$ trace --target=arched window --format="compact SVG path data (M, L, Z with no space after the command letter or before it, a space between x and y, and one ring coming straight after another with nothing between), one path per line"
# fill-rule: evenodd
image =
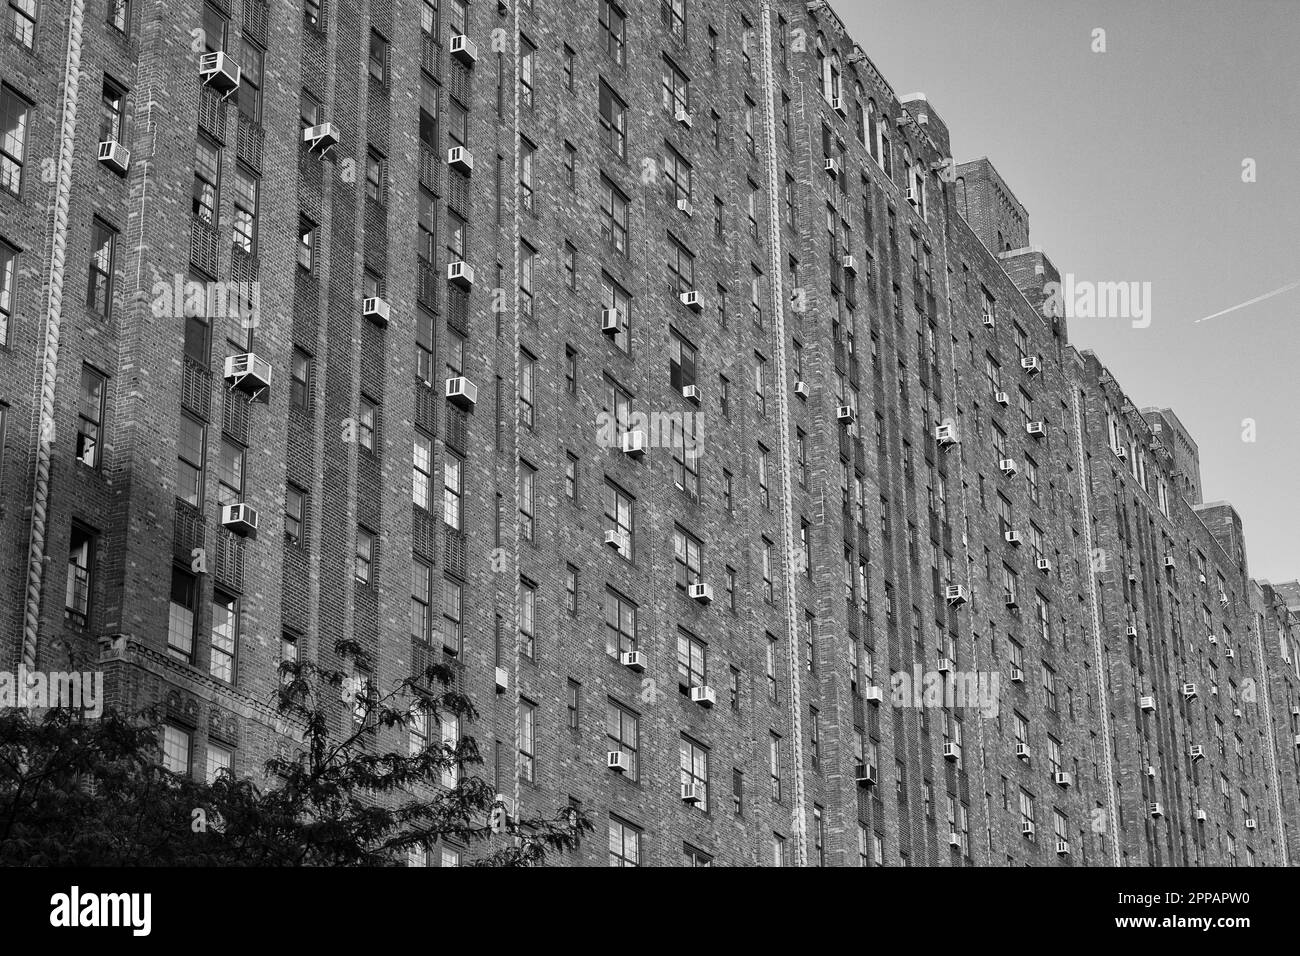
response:
M879 161L878 123L879 117L874 100L869 100L867 104L867 132L869 152L874 160Z
M838 52L833 52L828 61L828 71L826 97L832 104L839 103L842 91L841 84L841 64Z

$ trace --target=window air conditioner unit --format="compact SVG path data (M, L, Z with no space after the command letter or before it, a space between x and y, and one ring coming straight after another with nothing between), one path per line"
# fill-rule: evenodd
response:
M1045 435L1046 431L1045 422L1041 421L1029 421L1025 426L1027 434L1037 437Z
M869 687L864 690L864 699L869 703L876 705L880 705L883 701L883 692L881 687Z
M934 432L934 437L939 446L946 447L957 443L957 439L955 426L945 424L936 426Z
M618 313L615 309L606 308L602 309L601 320L601 333L611 336L616 335L620 330L620 325Z
M959 832L954 831L950 831L948 844L949 843L950 848L959 849L962 847L962 838Z
M841 265L846 273L853 274L857 274L857 265L855 256L848 254L841 256Z
M1059 771L1054 774L1054 781L1059 787L1066 788L1072 786L1073 782L1072 773L1067 771Z
M1058 855L1064 856L1068 856L1070 852L1070 847L1068 841L1064 840L1056 840L1056 851Z
M644 652L638 651L628 651L620 654L620 663L634 672L639 673L644 671L646 662Z
M832 178L838 178L841 168L839 162L833 157L826 157L824 161L824 171L829 174Z
M130 158L130 151L115 140L106 140L98 144L98 160L119 175L125 175L128 170Z
M381 327L385 327L389 324L390 316L390 307L385 299L376 296L363 298L363 316Z
M631 760L630 755L621 751L609 751L607 754L607 768L618 773L626 773L631 771Z
M1018 666L1012 665L1010 669L1010 678L1013 683L1022 683L1024 679L1024 673L1022 668Z
M1243 717L1243 712L1241 708L1237 707L1234 707L1234 717L1239 718Z
M1141 710L1151 712L1155 711L1155 698L1152 696L1141 696L1139 702Z
M253 353L243 353L226 357L223 370L223 378L230 387L256 397L269 388L271 373L271 365Z
M1027 836L1033 836L1035 832L1035 826L1033 822L1029 821L1022 821L1021 826L1021 834Z
M1019 546L1022 542L1021 533L1017 530L1010 530L1004 533L1004 538L1005 542L1014 546Z
M1163 807L1159 801L1149 803L1149 809L1150 815L1154 818L1161 818L1164 814Z
M794 385L794 393L798 398L807 399L810 394L810 388L807 382L803 381L796 381Z
M1126 461L1128 456L1126 448L1120 447L1114 448L1114 450L1118 459L1122 461Z
M1166 555L1164 558L1164 567L1170 569L1176 568L1176 561L1173 555Z
M240 68L227 53L218 51L201 55L199 62L199 71L203 84L213 87L225 99L237 90L240 84L241 76Z
M1018 601L1014 595L1006 594L1005 597L1005 606L1009 609L1018 609L1019 607Z
M478 59L478 50L476 44L464 34L452 34L448 50L451 56L467 67L472 67Z
M326 155L338 142L337 132L332 121L305 128L303 132L303 140L309 151L322 156Z
M706 685L691 687L690 694L692 702L696 703L705 708L712 708L716 703L716 693L712 687Z
M691 402L696 405L699 405L701 401L701 391L698 385L693 384L683 385L681 391L683 398Z
M1196 819L1201 822L1207 821L1208 817L1207 812L1203 809L1198 809L1196 812Z
M1154 765L1147 765L1146 770L1146 775L1150 778L1155 778L1157 774Z
M691 599L703 605L707 605L711 603L713 599L713 593L711 585L704 583L698 583L689 585L688 592Z
M259 525L259 516L257 511L245 502L222 506L222 525L228 530L241 537L256 539Z
M1008 477L1016 475L1018 470L1014 459L1008 458L999 459L999 469Z
M1016 745L1015 756L1022 761L1029 762L1031 758L1031 755L1029 745L1024 743L1019 743Z
M982 323L985 328L992 329L995 327L995 319L992 313L984 313L982 316Z
M623 453L632 459L639 459L643 457L645 452L645 435L640 429L634 429L627 432L623 435L621 448Z
M997 404L1004 406L1008 406L1010 401L1008 393L1005 391L995 391L994 395L994 399Z
M497 692L502 693L508 690L509 686L510 673L508 668L504 666L495 666L495 683Z
M1042 364L1040 358L1036 356L1027 356L1021 359L1021 368L1032 375L1042 372Z
M460 260L448 263L447 272L448 282L464 289L472 288L475 276L473 267L466 262Z
M624 549L626 545L626 537L623 532L613 529L609 529L604 532L604 543L606 546L620 551Z
M946 585L945 592L945 599L948 604L955 606L959 606L968 602L967 590L965 586L960 584Z
M679 198L676 203L677 209L688 217L692 217L694 213L694 209L692 204L688 198Z
M837 407L837 420L842 423L852 424L855 420L856 416L852 405L841 405Z
M936 664L936 671L945 674L950 673L954 670L954 665L951 659L944 657L938 657Z
M1198 691L1197 684L1193 682L1182 683L1182 693L1185 698L1189 700L1194 699L1198 696Z
M679 300L685 306L695 312L701 312L703 305L700 293L695 290L679 293Z
M1225 651L1225 657L1230 660L1235 658L1235 652L1233 648L1227 648Z
M464 146L455 146L448 149L447 162L449 167L465 175L472 175L474 168L474 160L472 152Z
M1136 626L1132 625L1128 625L1126 628L1126 636L1129 638L1136 638L1138 634Z
M1199 761L1204 759L1204 748L1200 745L1191 745L1189 748L1189 756L1192 761Z
M1041 557L1036 560L1037 569L1045 573L1051 572L1051 564L1050 560L1044 557Z
M701 802L698 786L693 783L683 783L681 786L681 798L684 803L694 805Z
M856 765L855 774L855 779L858 785L862 787L867 788L874 786L877 782L876 769L874 765L866 763L861 763Z
M682 107L678 106L675 110L674 117L675 121L684 127L688 129L692 127L692 117L689 111Z
M959 759L960 753L960 746L954 743L945 743L943 746L943 759L954 762Z
M473 411L477 401L477 386L466 377L462 376L447 379L445 383L445 396L448 402L465 411Z

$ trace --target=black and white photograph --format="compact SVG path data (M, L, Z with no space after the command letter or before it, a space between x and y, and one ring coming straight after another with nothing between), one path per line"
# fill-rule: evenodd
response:
M941 928L947 892L1054 935L1176 942L1192 931L1240 945L1242 930L1284 926L1283 884L1265 871L1300 865L1300 355L1300 0L3 0L0 39L0 917L9 929L107 939L192 939L199 917L218 933L314 908L313 932L333 933L321 899L380 900L412 913L465 895L503 906L577 892L588 868L893 869L807 885L828 910L908 914ZM628 933L658 905L652 876L627 874L600 918ZM681 874L663 899L705 887L767 900L786 887Z

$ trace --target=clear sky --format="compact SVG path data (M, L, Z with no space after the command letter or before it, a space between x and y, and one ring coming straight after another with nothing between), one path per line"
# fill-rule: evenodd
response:
M1300 280L1300 0L1068 0L832 0L832 6L899 95L922 91L949 128L957 162L987 155L1030 214L1030 242L1044 250L1059 270L1085 280L1151 282L1151 324L1141 329L1121 319L1073 319L1069 338L1079 349L1092 348L1138 406L1172 407L1200 448L1204 499L1231 501L1243 518L1251 576L1283 582L1300 576L1300 286L1203 323L1198 320ZM1105 29L1106 53L1092 52L1094 28ZM1255 160L1257 182L1242 182L1242 162ZM1255 442L1243 441L1244 419L1254 420Z

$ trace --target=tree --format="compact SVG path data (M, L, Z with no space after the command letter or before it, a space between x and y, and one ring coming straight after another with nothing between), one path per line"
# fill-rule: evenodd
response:
M544 863L551 854L571 851L592 825L580 812L564 807L549 818L513 819L507 802L486 782L465 770L483 762L472 736L444 742L427 732L448 716L467 723L478 715L469 699L453 690L454 672L445 664L431 664L420 678L403 680L382 696L355 676L366 658L359 645L346 640L335 646L339 659L355 668L347 672L307 662L282 663L277 705L284 720L301 731L301 746L266 762L265 786L223 770L211 784L170 772L160 764L160 718L155 712L129 717L109 710L98 720L84 720L70 710L52 709L39 718L20 708L0 715L0 865L91 865L368 866L405 864L410 852L424 852L447 837L484 851L469 866L529 866ZM396 732L421 745L385 752L377 743ZM343 733L329 732L343 705ZM453 787L440 786L445 773L458 776Z

